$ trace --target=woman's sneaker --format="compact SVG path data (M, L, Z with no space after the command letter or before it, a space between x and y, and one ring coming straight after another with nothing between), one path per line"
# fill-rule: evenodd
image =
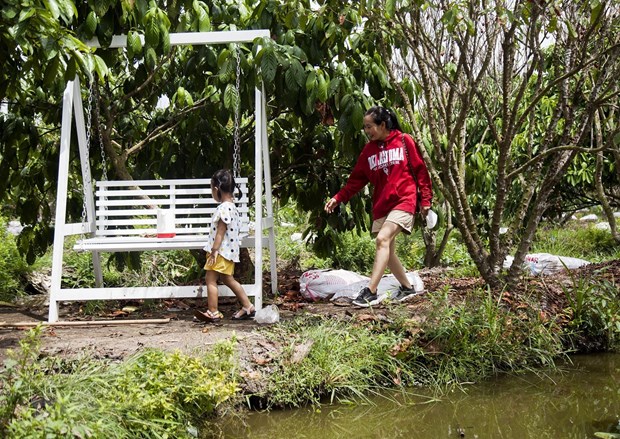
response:
M353 300L352 304L359 307L368 307L379 303L378 296L371 291L367 286L361 290L356 299Z
M402 302L407 300L418 294L413 287L411 288L407 288L401 285L397 291L393 294L391 298L396 301Z

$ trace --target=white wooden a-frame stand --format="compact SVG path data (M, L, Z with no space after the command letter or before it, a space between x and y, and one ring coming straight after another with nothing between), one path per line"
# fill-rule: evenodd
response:
M84 194L94 194L90 166L83 106L79 78L69 81L64 93L59 161L58 182L49 312L48 321L53 322L58 320L58 303L66 301L197 297L206 297L206 288L199 286L156 286L107 288L103 286L100 252L107 251L107 247L91 248L96 288L62 288L63 257L66 237L72 235L96 236L98 222L94 196L85 196L85 223L66 224L66 219L72 122L75 118L78 145L80 154ZM275 238L273 223L273 211L264 88L256 86L255 92L255 202L253 243L255 262L254 284L242 285L249 297L253 297L257 309L262 308L262 246L269 247L272 292L277 293ZM252 42L257 38L270 36L269 30L252 30L248 31L231 31L170 34L170 45L195 45ZM152 239L149 243L136 245L134 240L125 247L116 245L116 251L182 248L201 248L201 242L195 238L192 242L179 237L167 241ZM115 36L110 47L126 47L126 36ZM221 285L219 295L233 295L227 287ZM268 230L268 236L264 237L263 233ZM263 217L263 206L267 213Z

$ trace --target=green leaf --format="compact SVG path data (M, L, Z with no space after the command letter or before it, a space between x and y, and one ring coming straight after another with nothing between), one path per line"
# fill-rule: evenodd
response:
M334 95L339 88L340 82L341 84L341 79L339 78L335 78L329 82L328 93L329 97L330 96Z
M389 18L393 18L395 14L396 6L396 0L386 0L385 5L385 12L386 14Z
M77 68L75 59L72 57L68 59L64 77L65 81L70 81L75 79L76 72Z
M52 15L54 19L58 20L60 16L60 10L58 4L55 0L47 0L43 3L45 3L46 8Z
M189 106L193 105L193 98L192 98L190 93L184 88L180 86L179 86L177 90L177 91L173 97L173 99L178 105L182 107Z
M328 86L324 74L321 73L318 77L318 79L317 96L320 101L324 102L326 101L328 96L327 91Z
M356 131L357 130L361 130L363 127L364 110L359 102L355 102L352 113L351 114L351 120Z
M158 24L156 20L152 17L147 23L145 30L145 39L147 46L153 47L157 47L159 43L160 32Z
M98 20L97 16L94 11L91 11L88 15L85 22L85 29L90 36L94 35L95 32L98 24Z
M93 55L94 67L95 72L98 74L99 78L105 78L108 74L108 69L107 65L103 59L99 56L97 55Z
M228 84L225 89L224 96L224 107L233 113L238 106L240 102L239 96L239 92L238 92L233 84Z
M290 62L289 66L285 73L285 81L288 89L292 92L297 93L304 84L306 79L306 74L304 69L300 62L297 59L293 58Z
M60 64L60 57L56 56L50 61L46 67L44 76L43 83L46 87L50 87L58 76Z
M13 7L7 6L3 8L1 12L3 17L8 20L12 20L17 16L18 10Z
M600 2L599 0L594 0L590 2L591 13L590 20L590 25L592 26L599 18L603 10L603 6Z
M127 36L127 45L128 51L131 59L142 52L142 42L139 33L134 30L130 30Z
M60 0L58 4L59 9L64 22L68 25L76 15L77 17L77 10L74 2L70 0Z
M199 15L199 31L204 32L212 31L211 30L211 24L209 16L207 12L203 10L202 9L203 13Z
M156 65L157 61L157 56L155 51L153 47L149 47L146 52L145 57L145 62L147 67L151 70L153 70Z
M285 75L285 80L286 86L289 91L294 92L298 90L299 88L299 84L297 83L293 69L289 67L290 68L286 70Z
M170 44L170 36L168 32L166 31L162 39L162 51L165 55L166 54L170 52L171 45Z
M211 24L209 16L207 7L203 1L194 0L192 6L196 15L198 22L198 27L199 31L204 32L211 30Z
M19 20L20 23L27 20L35 14L36 10L35 8L26 8L21 10Z
M315 87L315 86L317 79L317 75L315 70L310 71L310 72L306 78L306 91L308 92L312 91Z
M278 65L278 61L275 53L272 47L266 48L261 61L261 73L263 80L267 83L273 83L277 70Z

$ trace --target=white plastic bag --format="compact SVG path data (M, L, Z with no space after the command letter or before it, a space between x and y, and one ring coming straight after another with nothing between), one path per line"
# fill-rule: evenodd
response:
M279 322L280 317L279 314L279 310L277 306L273 304L256 311L254 319L256 323L263 324L271 324Z
M436 225L438 220L438 216L437 215L433 210L429 209L429 210L426 217L426 228L430 230L431 229L433 229Z
M358 274L354 272L345 270L310 270L305 272L301 275L299 280L300 284L300 293L306 299L312 301L331 298L336 292L340 291L350 285L359 282L368 282L369 278Z

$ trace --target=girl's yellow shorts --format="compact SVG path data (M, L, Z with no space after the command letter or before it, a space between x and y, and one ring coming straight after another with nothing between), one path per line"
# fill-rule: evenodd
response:
M234 262L227 259L218 254L215 263L211 265L207 263L205 264L204 269L207 270L215 271L222 274L229 275L233 275L235 266ZM208 254L207 259L210 258Z

